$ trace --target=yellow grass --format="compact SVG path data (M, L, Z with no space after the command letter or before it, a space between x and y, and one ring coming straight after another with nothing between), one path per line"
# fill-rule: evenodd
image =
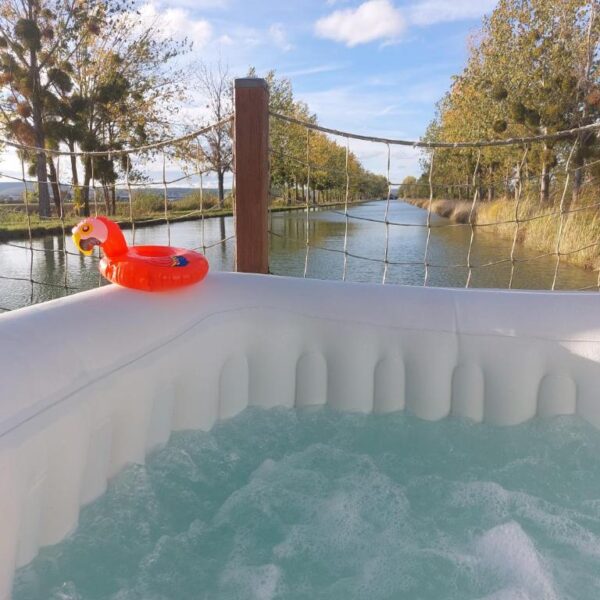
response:
M596 207L584 208L592 203L589 198L581 201L572 211L561 216L559 205L540 206L539 201L521 201L517 219L515 201L499 200L489 203L482 203L478 208L477 224L497 223L486 228L504 237L517 238L517 242L542 253L553 253L559 250L565 260L586 268L596 270L600 269L600 217Z
M541 254L560 252L564 260L588 269L600 270L600 212L595 205L600 199L595 192L590 191L568 212L561 216L560 211L560 199L555 199L553 204L541 205L537 198L524 199L519 204L518 216L516 212L516 202L512 199L500 199L490 202L478 202L474 216L475 225L486 225L481 230L509 239L517 238L517 243L537 251ZM455 222L468 223L472 203L447 200L434 200L431 205L432 211ZM429 200L408 201L427 210ZM559 231L561 240L558 245Z

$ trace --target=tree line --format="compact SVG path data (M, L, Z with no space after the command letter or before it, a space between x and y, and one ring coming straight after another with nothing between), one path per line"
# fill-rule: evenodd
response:
M270 123L271 169L272 186L288 204L308 201L315 204L320 196L325 202L346 200L346 191L350 200L385 197L388 191L388 183L386 178L366 170L353 152L321 132L309 130L303 126L272 118ZM277 78L275 72L271 71L265 77L270 89L270 111L317 125L317 118L305 103L295 99L291 82L286 78ZM249 76L255 76L255 71L251 69Z
M345 200L347 191L349 200L384 197L388 190L387 179L364 168L355 154L323 133L275 118L270 119L270 166L272 198L283 200L287 205ZM233 91L234 81L227 68L220 64L211 69L202 63L198 69L200 91L208 100L204 125L220 121L233 111ZM272 70L264 75L269 89L269 108L271 112L285 115L310 124L317 124L317 118L305 103L295 98L291 81ZM231 125L225 125L215 128L207 134L208 144L205 154L206 162L217 175L219 206L223 206L225 174L232 169L233 158ZM247 72L246 77L258 77L257 70L253 67ZM193 155L194 149L190 148L188 152Z
M438 104L436 114L423 137L425 141L474 141L550 134L592 124L600 120L600 21L597 0L499 0L495 9L483 21L481 29L471 40L467 64L462 73L454 77L450 89ZM552 194L553 188L562 190L567 162L570 173L568 195L564 201L566 207L581 200L583 186L587 184L598 190L600 143L596 130L580 133L561 140L533 143L526 147L518 145L477 149L437 149L423 157L421 178L406 178L399 195L430 195L429 174L435 183L434 196L455 199L467 199L477 193L480 200L517 196L524 181L533 182L541 205L553 203L561 194Z
M189 44L161 36L154 25L147 26L136 12L133 0L3 0L0 7L0 116L5 135L22 145L48 149L67 148L70 152L116 150L128 145L140 145L160 137L168 131L168 115L175 111L183 93L182 73L175 69L168 70L164 67L189 49ZM81 204L83 214L89 214L91 177L101 184L108 210L114 206L117 172L130 169L126 158L108 156L86 157L80 166L75 156L70 156L69 167L75 202ZM21 151L21 155L28 167L30 176L36 177L40 216L51 216L50 184L57 215L62 213L57 158L45 152Z
M194 129L229 116L233 107L233 79L221 64L211 68L201 62L182 67L179 58L191 51L191 44L171 38L160 31L160 23L147 23L135 10L135 0L1 0L0 5L0 127L4 136L22 145L50 150L65 149L71 152L107 152L151 143L173 135L179 129L174 120L192 93L201 94L206 102L206 119L191 119L186 128ZM124 178L144 180L127 155L116 154L58 157L40 151L18 151L27 167L27 176L36 179L39 216L48 217L64 213L59 180L64 181L66 171L71 183L72 199L82 215L90 214L91 182L98 183L107 213L115 214L117 197L116 183ZM287 201L340 195L345 188L346 150L322 134L312 134L310 159L314 168L308 181L306 164L306 129L273 120L271 128L273 190L283 193ZM204 134L201 145L174 152L170 157L217 173L219 207L223 207L225 196L225 175L232 170L232 126L225 124ZM271 90L271 109L316 123L307 106L294 98L291 82L270 72L266 77ZM348 156L349 190L352 197L382 196L388 182L364 170L353 153Z

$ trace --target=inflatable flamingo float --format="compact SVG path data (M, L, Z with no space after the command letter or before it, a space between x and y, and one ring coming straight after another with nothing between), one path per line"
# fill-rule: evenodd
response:
M105 216L85 218L72 230L72 237L75 244L84 255L91 255L95 246L100 246L104 254L99 267L101 274L111 282L127 287L147 291L163 291L192 284L203 280L209 269L208 261L203 255L195 251L167 246L128 246L119 226Z

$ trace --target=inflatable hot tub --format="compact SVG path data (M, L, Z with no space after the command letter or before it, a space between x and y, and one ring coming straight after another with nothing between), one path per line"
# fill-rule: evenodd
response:
M0 316L0 599L9 599L14 570L30 562L42 546L57 543L76 527L80 508L105 492L107 481L129 463L142 462L148 451L166 443L172 430L211 428L215 422L235 415L248 406L304 406L328 404L341 410L384 413L406 409L421 419L435 420L454 415L501 425L517 424L536 416L575 414L600 427L600 297L595 294L436 289L342 283L235 274L210 274L203 284L170 294L149 294L110 286Z

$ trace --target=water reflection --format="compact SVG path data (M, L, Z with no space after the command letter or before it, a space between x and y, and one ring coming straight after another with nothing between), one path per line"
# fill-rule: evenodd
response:
M48 236L33 241L33 253L29 252L27 240L0 245L0 275L17 279L0 279L0 307L10 309L62 296L66 293L98 286L101 282L97 268L98 257L84 257L76 252L69 237L66 242L62 236ZM343 247L347 229L347 252L360 258L349 256L347 260L347 280L361 282L380 282L383 275L386 236L385 225L369 221L349 219L347 225L343 211L319 210L309 212L308 229L311 246L308 257L308 276L323 279L341 279L344 267ZM400 202L391 204L389 220L406 226L389 225L388 282L422 286L425 276L424 258L427 239L426 211ZM428 248L429 285L463 287L469 274L466 265L471 231L469 226L433 228ZM270 214L270 267L273 274L303 276L305 262L307 225L306 212L300 210ZM233 235L234 227L231 217L200 220L170 224L171 245L198 248L204 244L212 270L229 271L234 269L235 240L231 239L221 245L217 242ZM513 287L529 289L547 289L551 287L556 260L550 256L516 264ZM475 235L471 259L474 266L509 258L512 241L478 230ZM507 287L511 274L510 261L492 266L472 269L472 287ZM563 263L559 271L558 288L575 289L596 285L595 273ZM156 227L136 228L135 244L167 244L169 236L165 224ZM350 215L368 219L383 220L385 213L385 201L374 201L350 208ZM517 259L535 258L538 252L517 248ZM446 220L433 215L432 225L444 224ZM132 231L125 231L126 237L131 244Z
M390 206L389 221L403 225L389 225L388 257L389 263L387 282L409 285L423 285L425 274L425 254L427 242L427 215L425 210L400 202L395 202ZM435 227L450 223L445 219L433 214L431 221L432 227L427 256L429 286L464 287L468 276L467 262L471 232L470 226ZM349 219L347 249L350 254L364 258L348 257L347 280L365 282L381 281L383 276L386 238L386 229L383 224L370 221ZM472 274L471 287L507 288L511 275L511 264L509 260L492 266L477 267L492 262L510 259L512 240L500 238L490 232L476 230L471 254ZM272 230L283 236L271 239L271 268L274 273L302 276L305 262L297 257L305 254L305 213L275 213L272 218ZM513 287L523 289L549 289L552 284L556 262L553 256L538 257L540 252L517 247ZM309 217L311 243L328 249L344 250L345 219L342 211L312 212ZM307 275L318 278L335 279L342 276L344 258L342 253L310 248ZM597 274L563 262L560 267L557 288L562 289L579 289L597 284ZM385 201L374 201L350 208L349 215L379 221L385 218Z

